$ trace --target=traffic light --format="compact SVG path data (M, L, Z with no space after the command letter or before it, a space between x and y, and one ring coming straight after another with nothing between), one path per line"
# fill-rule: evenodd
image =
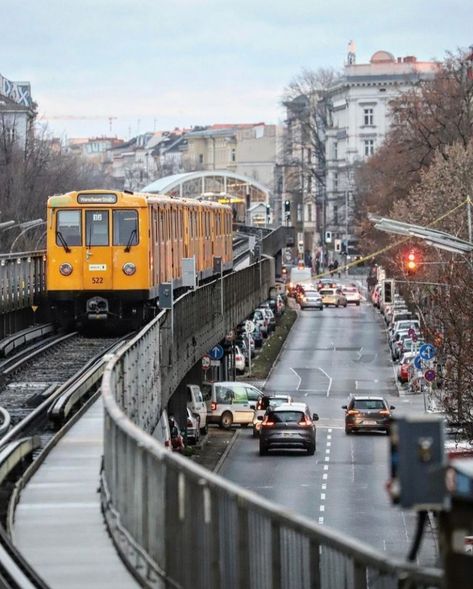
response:
M419 256L415 250L411 249L405 254L404 259L404 270L406 274L411 275L415 274L417 272L419 265Z

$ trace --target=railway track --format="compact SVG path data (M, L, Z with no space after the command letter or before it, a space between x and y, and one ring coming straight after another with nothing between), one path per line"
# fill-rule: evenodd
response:
M102 374L106 361L106 356L130 337L116 338L87 338L75 332L66 335L50 337L23 350L14 356L0 362L0 404L3 410L2 414L10 419L11 428L0 440L0 586L13 589L27 587L44 588L48 587L23 558L11 542L2 524L7 528L12 524L15 503L29 473L33 471L41 461L44 448L54 445L57 431L79 411L81 407L98 394ZM22 475L28 468L26 478Z

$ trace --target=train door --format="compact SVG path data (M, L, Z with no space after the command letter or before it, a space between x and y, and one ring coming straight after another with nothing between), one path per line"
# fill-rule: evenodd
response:
M84 290L109 290L113 288L112 258L112 252L110 234L110 225L111 221L110 216L110 211L107 209L86 209L84 212L84 222L85 254L83 264L83 286Z

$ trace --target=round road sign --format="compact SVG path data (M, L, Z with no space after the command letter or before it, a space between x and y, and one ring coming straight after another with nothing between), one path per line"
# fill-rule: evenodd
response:
M210 356L206 355L205 354L202 358L202 369L205 371L209 369L211 364L211 360Z
M435 370L431 369L425 370L424 377L427 382L432 382L434 381L436 377L436 373Z
M245 332L248 334L250 334L254 332L255 330L255 324L253 321L249 320L248 319L245 323Z
M419 353L420 357L424 360L430 360L435 356L436 352L436 351L435 347L431 344L424 344L419 348Z
M217 343L210 351L208 355L210 356L211 360L216 360L214 361L220 360L223 358L224 354L224 350L222 346L218 344Z
M408 336L412 338L415 333L416 335L416 330L412 327L408 329Z
M414 365L419 371L422 367L422 360L420 356L418 355L417 355L414 360Z

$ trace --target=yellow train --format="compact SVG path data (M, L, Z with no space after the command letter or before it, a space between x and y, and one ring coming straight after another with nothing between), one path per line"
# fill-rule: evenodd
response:
M178 290L182 285L182 258L194 258L199 282L207 279L214 274L214 257L221 257L223 270L232 269L232 212L229 206L198 200L106 190L85 190L54 196L48 198L47 227L47 296L55 317L64 324L82 326L92 321L123 322L135 327L152 318L158 309L159 284L172 282L173 288Z

